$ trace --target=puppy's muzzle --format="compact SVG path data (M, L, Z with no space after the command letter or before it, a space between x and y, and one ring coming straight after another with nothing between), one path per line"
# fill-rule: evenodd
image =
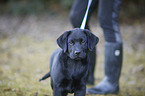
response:
M76 54L74 55L78 55L82 52L78 51L73 52Z

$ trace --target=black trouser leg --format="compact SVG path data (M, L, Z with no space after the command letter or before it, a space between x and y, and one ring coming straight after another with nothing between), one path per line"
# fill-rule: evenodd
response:
M100 0L99 3L99 11L98 15L100 24L103 29L104 33L105 41L105 76L101 82L93 88L87 89L88 93L97 94L115 94L119 92L119 80L121 72L122 65L123 51L123 45L121 36L119 28L118 20L119 12L121 1L122 0Z
M70 20L74 28L80 28L82 22L87 8L88 0L74 0L74 2L70 12L70 16L69 14L70 18ZM90 17L92 13L97 6L97 0L92 0L92 2L89 10L86 24L85 29L89 29L89 27L88 23L90 19Z
M70 15L70 20L74 28L80 28L81 24L85 14L87 6L88 0L74 0L74 3L71 10ZM91 52L89 52L90 57L90 61L92 61L88 64L90 65L89 70L88 78L87 79L87 83L90 84L94 84L94 72L96 61L96 49L95 49ZM97 0L93 0L89 11L88 14L87 20L85 28L88 29L89 29L89 27L88 23L91 15L94 9L96 8Z

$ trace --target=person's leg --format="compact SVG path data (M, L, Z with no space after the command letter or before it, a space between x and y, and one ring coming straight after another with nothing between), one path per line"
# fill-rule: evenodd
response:
M122 0L100 0L99 3L99 11L98 15L100 24L103 29L104 33L105 41L105 76L101 82L93 88L88 89L87 91L88 93L97 94L117 94L119 91L119 81L121 70L122 64L123 50L122 45L123 45L121 36L119 28L118 20L120 8L120 6L122 2Z
M74 3L71 10L70 15L70 20L74 28L80 28L81 24L85 14L88 2L88 0L74 0ZM89 52L90 57L91 61L90 59L91 63L90 61L89 73L87 83L90 84L94 84L94 71L96 60L96 49L95 49L91 52ZM91 15L93 11L96 7L97 3L97 0L92 0L92 3L90 8L89 11L86 24L85 28L88 29L89 29L89 27L88 23Z
M81 24L85 14L87 8L88 0L74 0L73 6L72 6L69 17L70 17L70 20L74 28L80 28ZM88 23L90 19L90 17L92 13L96 7L97 3L97 0L92 0L92 2L89 10L86 24L85 29L89 29L89 27Z

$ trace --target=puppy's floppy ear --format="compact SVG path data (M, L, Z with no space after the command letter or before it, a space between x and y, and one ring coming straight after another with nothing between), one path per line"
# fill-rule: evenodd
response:
M85 29L84 32L86 33L88 41L88 48L91 52L93 49L99 41L99 38L89 31L90 30Z
M59 47L63 49L65 53L67 50L67 44L68 36L71 32L72 31L68 31L64 32L57 40L57 43Z

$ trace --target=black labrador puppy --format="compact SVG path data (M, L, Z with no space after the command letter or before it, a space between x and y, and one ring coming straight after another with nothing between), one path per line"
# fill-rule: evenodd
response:
M51 86L53 90L53 95L56 96L67 96L67 93L74 93L75 96L85 96L86 92L86 80L88 72L89 66L89 57L88 52L93 50L94 46L95 47L99 40L98 37L97 37L88 30L84 29L75 28L75 29L68 31L67 31L60 36L57 40L57 43L61 49L59 49L55 50L51 57L50 64L50 72L45 75L40 81L46 79L46 78L51 76Z

